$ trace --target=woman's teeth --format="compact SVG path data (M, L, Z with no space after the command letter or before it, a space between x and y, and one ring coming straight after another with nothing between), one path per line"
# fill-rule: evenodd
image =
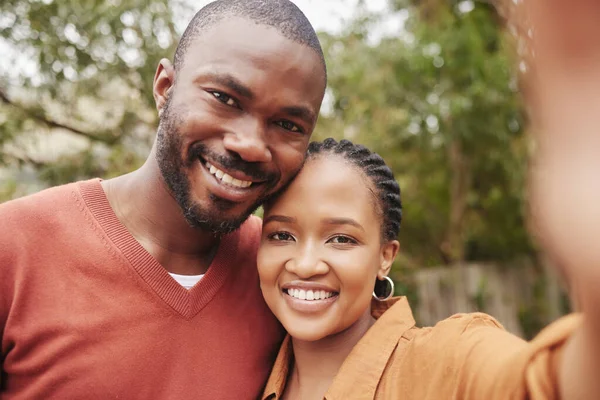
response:
M252 181L244 181L236 179L212 165L206 162L206 166L210 173L218 178L222 182L235 187L241 188L245 188L249 187L252 183Z
M335 293L322 290L313 290L291 289L287 289L287 294L295 298L302 300L320 300L329 298L335 295Z

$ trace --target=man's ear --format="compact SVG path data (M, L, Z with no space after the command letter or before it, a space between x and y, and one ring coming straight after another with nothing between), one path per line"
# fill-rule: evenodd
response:
M169 95L174 83L175 71L171 62L167 59L161 59L158 65L154 79L153 88L153 94L157 109L160 115L167 101Z
M398 240L394 240L386 243L381 246L380 267L377 276L379 280L383 280L389 273L394 260L399 250L400 245Z

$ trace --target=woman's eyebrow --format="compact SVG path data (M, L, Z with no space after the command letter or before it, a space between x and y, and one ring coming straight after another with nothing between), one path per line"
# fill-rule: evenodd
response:
M349 218L328 218L323 220L324 223L331 225L350 225L355 227L358 228L364 232L365 230L362 225L353 219Z
M270 215L263 220L263 225L265 225L271 222L292 223L296 223L296 218L280 215Z

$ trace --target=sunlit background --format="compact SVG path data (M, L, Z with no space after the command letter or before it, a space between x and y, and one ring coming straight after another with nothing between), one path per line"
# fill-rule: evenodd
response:
M529 148L524 109L519 93L519 75L525 67L516 57L516 37L490 1L347 0L300 0L296 2L319 31L329 70L329 86L314 139L346 138L366 145L380 153L392 167L402 188L405 213L400 237L402 248L393 272L398 294L409 295L419 322L427 325L458 311L481 310L495 315L509 330L529 338L548 322L568 309L556 278L548 273L545 258L527 234L526 162ZM150 86L159 58L172 57L178 38L196 10L209 1L155 0L3 0L0 16L0 158L0 202L16 198L52 185L93 177L111 177L133 170L143 162L154 139L157 119Z

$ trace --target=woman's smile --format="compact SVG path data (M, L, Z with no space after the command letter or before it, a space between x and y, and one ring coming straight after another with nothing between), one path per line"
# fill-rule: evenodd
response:
M310 300L306 299L302 299L289 294L289 292L284 292L284 296L287 303L289 307L298 312L305 313L317 313L321 312L325 310L331 306L337 301L338 297L337 295L330 293L330 297L316 299ZM301 290L299 296L303 295L305 291ZM309 290L308 292L313 293Z
M293 281L282 286L282 293L288 306L294 310L301 313L316 313L324 311L332 305L338 298L339 292L324 284L313 282L297 281Z

